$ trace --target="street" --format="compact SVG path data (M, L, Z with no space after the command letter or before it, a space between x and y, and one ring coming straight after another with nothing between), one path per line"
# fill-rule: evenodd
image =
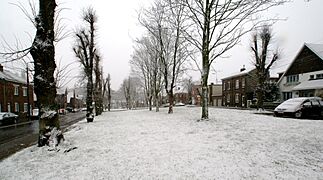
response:
M24 148L37 143L38 135L38 120L33 121L14 125L9 127L0 127L0 160ZM63 131L69 126L85 118L85 112L79 112L75 113L69 113L65 115L60 115L60 118L61 128Z

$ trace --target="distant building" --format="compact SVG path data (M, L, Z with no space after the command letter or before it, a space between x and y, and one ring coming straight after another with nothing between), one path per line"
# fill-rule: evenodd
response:
M283 75L279 78L278 85L280 90L281 96L281 102L290 98L301 97L309 97L316 96L323 97L323 44L313 44L305 43L299 51L296 56L287 69Z
M238 107L248 107L254 98L254 94L256 86L257 86L256 69L247 70L243 67L239 72L227 77L226 77L222 79L223 105L225 106Z
M216 84L210 83L212 84L208 85L208 98L209 106L222 106L222 85L220 84ZM201 100L202 86L200 85L193 85L192 92L192 104L195 105L201 105Z
M34 99L33 86L29 84L28 86L27 83L27 79L20 76L4 69L4 68L0 63L0 111L3 112L12 112L20 116L21 117L27 116L28 108L30 109L30 110L34 108Z
M174 89L174 98L175 104L178 103L189 104L190 101L188 95L189 97L187 89L182 86L176 86Z

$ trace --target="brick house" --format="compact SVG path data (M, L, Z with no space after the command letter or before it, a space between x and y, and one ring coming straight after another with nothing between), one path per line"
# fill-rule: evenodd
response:
M313 44L305 43L299 51L294 59L287 69L281 77L278 82L279 89L281 94L280 96L282 101L286 100L290 98L301 97L307 97L316 96L323 97L323 44Z
M248 70L244 68L242 68L239 73L234 74L230 76L226 77L222 79L223 106L238 107L248 107L254 98L254 92L257 84L256 73L256 69Z
M222 85L220 84L216 84L210 83L212 84L208 85L208 94L209 106L222 106ZM201 85L193 85L192 92L192 104L195 105L201 105Z
M31 85L27 86L27 79L20 77L16 74L13 73L9 71L4 70L3 66L0 63L0 111L3 112L12 112L20 116L21 117L26 117L28 113L28 103L30 109L34 109L34 105L33 86Z

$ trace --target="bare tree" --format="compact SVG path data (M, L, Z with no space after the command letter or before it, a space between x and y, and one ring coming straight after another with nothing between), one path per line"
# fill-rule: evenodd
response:
M95 63L94 70L95 78L94 91L95 109L96 115L98 115L102 114L103 110L103 90L102 79L103 69L101 65L100 66L101 59L100 61L101 57L97 51L94 59Z
M139 20L140 22L147 30L156 43L155 49L156 47L158 61L157 65L160 66L163 77L163 84L165 89L168 96L169 105L169 109L168 113L173 113L173 109L174 97L173 90L175 86L177 79L179 75L182 70L182 66L186 58L184 54L186 53L185 44L185 40L182 35L182 26L184 22L184 6L177 1L169 0L156 0L152 6L148 9L147 9L140 15Z
M126 80L125 78L121 86L122 90L123 93L126 100L126 107L127 109L131 109L131 99L130 90L131 86L130 88L131 84L130 81L130 75Z
M271 7L283 4L286 0L267 0L261 1L239 0L221 1L223 0L184 0L180 1L186 6L187 17L191 18L191 23L187 24L185 31L186 39L200 51L202 59L201 67L202 99L202 113L201 120L208 119L208 88L207 86L210 67L213 62L237 44L242 36L253 29L258 26L261 21L259 18L256 22L255 15Z
M150 112L152 109L152 104L153 99L158 99L158 95L160 94L161 74L158 57L158 53L156 49L156 44L155 39L149 36L145 36L138 40L136 42L135 50L133 54L130 62L133 74L140 78L143 82L145 96ZM155 102L157 112L159 104Z
M84 73L87 78L87 93L86 102L87 110L87 114L92 114L93 112L93 105L92 107L94 89L93 80L94 60L96 55L95 40L97 17L95 10L91 7L90 7L82 11L83 12L82 17L87 27L82 27L79 31L75 33L75 44L73 48L73 50L76 56L81 64L83 68Z
M110 74L108 74L107 81L108 95L108 111L110 111L111 107L111 78Z
M272 38L272 31L269 25L264 25L259 31L255 32L255 33L252 38L252 44L251 48L254 56L254 58L253 62L256 68L257 74L257 85L256 89L257 101L257 106L258 110L259 108L263 109L263 105L266 86L266 82L269 80L270 74L270 69L274 63L278 60L279 56L277 51L272 53L272 56L270 53L270 45Z

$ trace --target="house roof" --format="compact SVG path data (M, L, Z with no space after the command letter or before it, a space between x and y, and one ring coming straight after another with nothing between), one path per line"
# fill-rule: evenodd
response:
M242 71L234 73L224 78L221 79L223 80L232 78L237 77L248 74L249 73L254 70L256 69L254 68L250 70L245 70L241 72Z
M318 89L323 89L323 79L319 79L321 80L311 80L303 82L302 82L298 85L293 88L293 90L303 90Z
M307 47L322 60L323 60L323 44L304 43L304 44L300 50L298 52L286 70L278 81L279 84L281 80L282 80L286 73L291 67L294 62L298 57L305 47Z
M1 79L12 82L26 84L26 79L25 79L21 77L16 74L13 73L9 71L3 70L4 71L0 71L0 79Z

